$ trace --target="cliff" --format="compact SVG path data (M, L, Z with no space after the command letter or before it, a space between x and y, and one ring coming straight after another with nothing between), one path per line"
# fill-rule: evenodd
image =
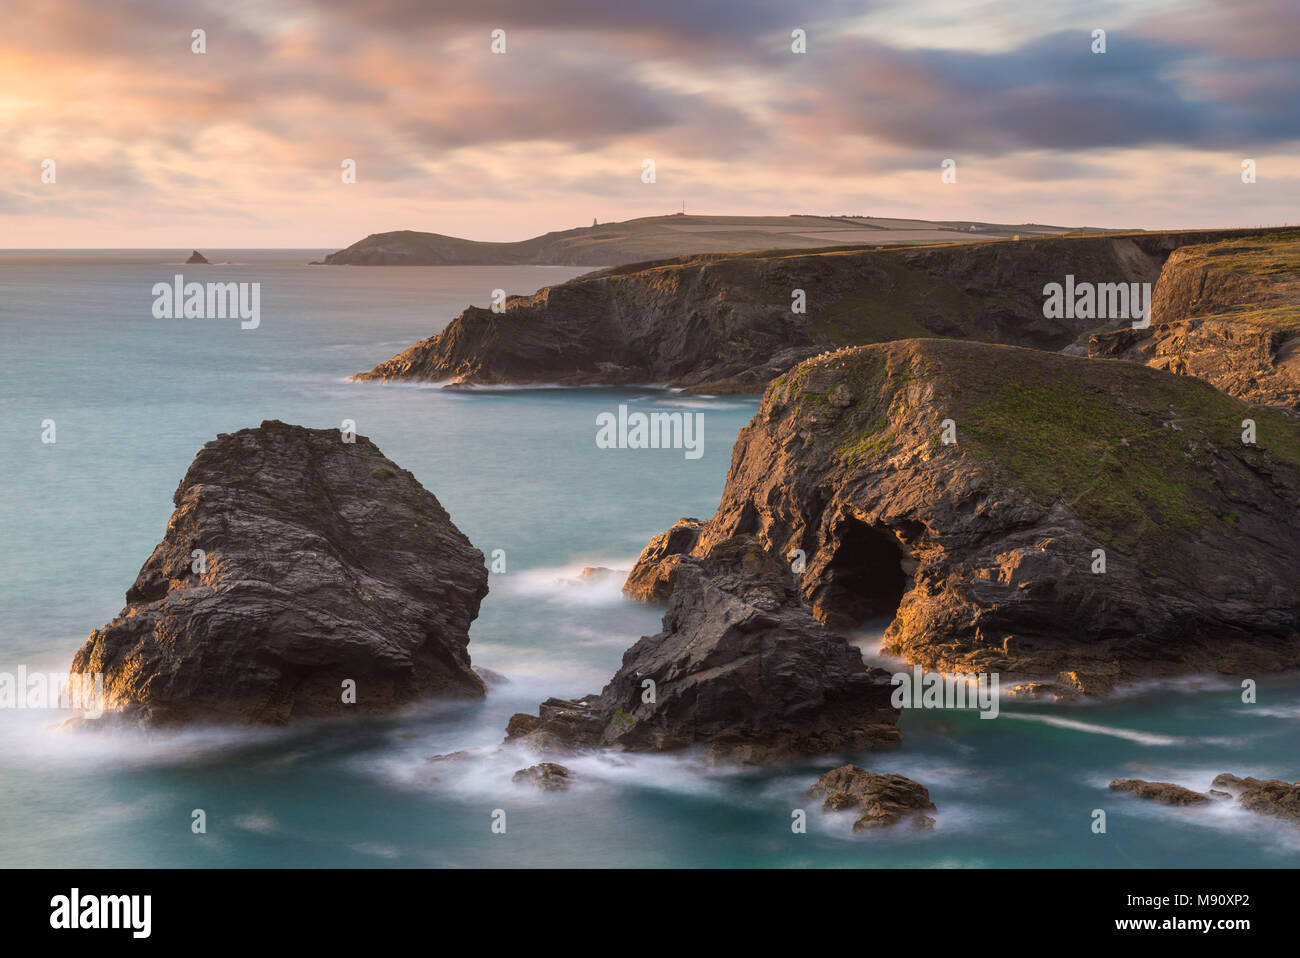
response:
M1204 379L1227 393L1251 401L1300 410L1300 231L1275 234L1185 247L1174 252L1167 261L1153 296L1150 328L1117 330L1090 337L1089 356L1133 360L1172 372Z
M711 255L610 269L507 301L502 313L470 306L440 332L355 378L360 381L429 381L459 384L667 385L708 393L758 393L778 373L827 348L927 336L983 341L1053 350L1068 348L1103 326L1130 325L1131 318L1108 321L1088 316L1051 318L1044 315L1044 287L1069 275L1093 283L1155 283L1169 254L1181 246L1242 233L1205 231L1036 239L978 244L801 253L786 251ZM802 291L805 311L795 311L797 289Z
M739 435L720 506L707 522L684 521L649 545L628 579L628 592L646 600L675 592L684 554L694 561L750 537L769 555L805 561L797 579L800 598L831 628L850 628L867 619L887 620L886 649L928 668L952 672L1000 672L1005 680L1048 681L1060 688L1105 691L1116 681L1201 670L1250 675L1300 665L1300 424L1278 410L1251 406L1196 380L1137 365L995 345L924 339L847 349L806 361L771 384L754 419ZM1242 444L1242 423L1256 421L1256 444Z

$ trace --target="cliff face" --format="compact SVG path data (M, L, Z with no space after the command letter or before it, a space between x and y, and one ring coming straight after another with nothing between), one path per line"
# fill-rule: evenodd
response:
M502 314L471 306L442 331L355 378L382 381L416 380L471 384L663 384L702 392L758 393L775 374L829 347L923 336L939 336L1060 350L1107 323L1096 318L1044 317L1044 286L1074 274L1077 280L1098 283L1155 282L1169 253L1177 247L1228 234L1199 232L1040 239L947 246L791 253L721 254L611 269L508 301ZM796 290L802 290L806 311L794 312Z
M848 349L807 361L772 383L754 420L740 433L719 511L704 524L683 523L650 545L628 579L628 592L646 599L672 592L683 557L704 558L738 538L752 537L771 555L806 561L798 582L801 597L827 626L845 628L870 618L887 619L886 648L924 666L951 672L989 672L1096 691L1122 679L1203 670L1245 673L1300 665L1300 425L1279 411L1249 406L1198 381L1134 365L1008 347L930 339ZM1242 420L1257 424L1257 445L1242 444Z
M313 430L269 420L257 428L222 435L202 448L178 488L166 533L126 594L127 606L113 621L93 633L71 664L75 673L104 673L107 707L148 723L202 720L282 722L294 717L383 711L426 695L483 696L483 684L470 667L467 631L488 588L483 557L456 528L435 497L363 437L344 443L338 430ZM355 704L344 704L344 681L355 682Z
M1202 378L1225 392L1247 400L1300 410L1300 231L1192 246L1178 250L1169 257L1154 292L1150 328L1118 330L1093 336L1088 347L1090 356L1129 359L1176 373Z

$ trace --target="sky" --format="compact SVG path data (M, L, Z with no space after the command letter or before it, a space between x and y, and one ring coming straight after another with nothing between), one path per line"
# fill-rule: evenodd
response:
M1300 196L1300 3L1295 0L809 0L472 0L7 0L0 14L0 248L342 248L372 233L411 228L483 240L515 240L553 230L677 211L719 214L844 214L1143 229L1295 224ZM1255 160L1255 183L1241 182L1245 159ZM955 161L956 183L940 176L946 159ZM492 52L495 30L504 31L505 53ZM655 183L642 182L647 159L655 163ZM1094 52L1096 30L1105 30L1105 53ZM356 182L343 182L347 160L355 162ZM803 30L806 52L795 52L795 30Z

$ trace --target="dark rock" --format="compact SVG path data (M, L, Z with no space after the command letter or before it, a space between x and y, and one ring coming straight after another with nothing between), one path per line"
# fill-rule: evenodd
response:
M571 773L565 766L551 762L543 762L515 772L512 780L516 783L528 783L539 789L547 791L563 790L569 788L572 783Z
M1115 779L1110 782L1109 789L1129 793L1141 798L1176 806L1189 806L1209 803L1212 799L1210 795L1200 793L1172 783L1143 781L1138 779Z
M539 748L578 748L616 745L631 751L662 751L698 746L712 757L759 764L795 755L890 745L900 741L888 673L864 666L860 652L839 636L824 629L800 603L789 572L753 548L701 560L683 560L661 634L641 639L624 654L623 665L601 693L575 702L553 699L543 703L538 716L515 715L507 729L508 739L522 739Z
M199 252L196 249L185 262L186 265L195 264L201 264L208 265L209 261Z
M871 773L855 765L845 765L825 772L807 792L810 797L825 798L823 809L829 811L859 810L861 814L852 827L855 833L894 825L905 822L921 829L930 829L935 825L935 819L922 813L937 810L925 787L900 775Z
M739 434L720 507L709 521L691 524L685 554L656 539L628 577L629 594L657 598L672 592L688 557L703 558L747 540L783 563L805 554L798 592L827 627L848 628L875 617L889 621L884 649L929 669L953 673L999 672L1004 683L1049 682L1069 693L1105 692L1126 681L1199 672L1250 675L1300 667L1300 422L1278 410L1246 405L1197 380L1127 363L1103 362L1005 346L919 338L848 349L807 361L773 382L753 420ZM840 408L828 398L844 383L857 400ZM1257 421L1257 444L1241 443L1241 421ZM1093 572L1098 550L1104 551L1105 573ZM957 442L942 441L948 419Z
M455 526L436 498L362 435L345 444L337 430L315 430L268 420L259 427L222 435L202 448L176 491L166 534L127 593L127 607L109 624L93 633L73 660L73 672L104 673L108 707L150 723L208 720L282 723L293 717L381 712L432 695L482 697L485 685L470 667L467 631L488 588L483 556ZM356 682L356 705L342 704L342 682ZM194 571L196 549L205 555L203 571Z

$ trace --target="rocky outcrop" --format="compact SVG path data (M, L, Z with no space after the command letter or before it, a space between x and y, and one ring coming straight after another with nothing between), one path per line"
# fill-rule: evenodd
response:
M517 784L529 784L543 791L556 791L568 789L572 783L571 773L565 766L550 762L543 762L518 771L512 776L512 781Z
M1152 800L1164 804L1182 807L1193 805L1206 804L1212 801L1212 795L1200 793L1175 784L1162 782L1151 782L1138 779L1114 779L1109 784L1109 789L1128 793L1147 800Z
M810 797L825 799L822 808L826 811L856 811L861 813L851 828L855 833L887 827L906 822L916 828L931 829L936 819L923 813L937 810L925 787L900 775L871 773L855 765L844 765L823 774L807 792Z
M626 579L623 590L629 597L648 602L665 602L671 594L676 582L676 567L682 555L690 552L697 543L704 524L698 519L688 517L679 520L667 531L653 538L642 552Z
M1072 237L940 246L805 253L777 250L758 253L714 254L610 269L506 301L504 313L471 306L437 334L354 378L359 381L428 381L455 384L663 384L703 393L759 393L774 376L808 357L839 345L881 342L920 336L938 336L1061 350L1108 323L1095 318L1045 317L1044 287L1069 275L1093 283L1155 282L1169 253L1180 246L1249 231L1221 231Z
M799 596L833 629L884 618L886 650L930 669L961 673L1000 672L1004 683L1039 680L1075 691L1103 691L1127 679L1202 671L1252 675L1300 665L1300 423L1276 410L1249 406L1195 380L1128 363L1091 360L1011 347L928 339L859 347L811 359L772 383L753 421L740 432L719 509L700 529L679 537L684 551L674 559L665 542L651 548L628 578L638 596L672 593L688 558L704 558L748 539L798 569ZM1256 444L1243 445L1240 426L1245 418L1256 420Z
M683 560L676 571L676 586L659 634L641 639L625 653L622 666L600 694L576 700L551 699L543 703L537 716L518 714L509 721L506 739L522 741L542 751L617 746L634 752L698 748L713 757L760 764L791 756L890 745L899 741L888 673L864 665L860 651L821 626L800 603L790 573L751 544L735 543L706 560Z
M186 265L199 264L210 265L209 261L199 252L196 249L185 262Z
M1119 358L1206 380L1223 391L1246 400L1300 410L1300 233L1288 233L1181 248L1169 256L1154 290L1149 328L1105 332L1090 337L1089 355L1098 358Z
M338 430L315 430L268 420L259 427L219 436L200 450L174 495L175 507L164 536L126 594L127 606L113 621L93 633L72 661L74 673L104 673L108 708L145 722L228 721L280 723L296 717L381 712L429 695L482 697L485 685L470 667L467 631L488 588L483 556L455 526L436 498L362 435L346 443ZM355 682L355 704L344 703L344 682Z
M1300 826L1300 783L1289 783L1279 780L1260 780L1252 777L1240 778L1229 773L1222 773L1213 780L1213 785L1226 790L1237 797L1241 806L1251 811L1288 821Z

